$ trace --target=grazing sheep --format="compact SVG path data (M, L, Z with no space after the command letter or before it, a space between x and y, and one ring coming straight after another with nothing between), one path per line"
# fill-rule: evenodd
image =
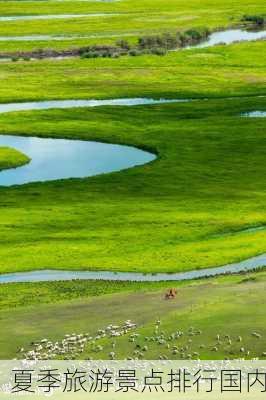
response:
M259 339L261 338L261 335L260 334L256 332L252 332L252 336L253 336Z

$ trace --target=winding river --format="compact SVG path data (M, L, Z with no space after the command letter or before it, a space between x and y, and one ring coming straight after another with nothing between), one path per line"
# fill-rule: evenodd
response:
M132 147L121 145L108 144L89 141L42 138L0 135L0 146L15 148L25 154L31 159L30 163L21 167L5 170L0 172L0 186L6 186L19 185L32 182L41 182L61 179L74 178L82 178L120 170L147 163L155 159L155 155L151 153ZM102 100L73 100L47 101L20 103L0 104L0 113L30 110L42 110L60 108L111 106L124 106L145 105L189 101L180 99L175 100L140 98L126 98L124 99Z
M33 137L27 137L0 135L0 146L15 148L21 151L31 159L30 163L21 167L9 169L0 172L0 186L5 186L20 185L32 182L45 182L55 180L71 178L82 178L125 169L144 164L154 160L156 156L148 152L129 146L109 144L90 141L39 138Z
M146 274L130 272L90 271L75 271L53 270L44 270L28 272L4 274L0 275L0 283L31 282L51 281L70 280L94 280L117 281L134 281L145 282L168 281L177 281L203 278L232 273L237 273L255 270L266 266L266 253L237 263L225 265L220 267L196 270L185 272L175 273L169 274L165 273L151 274Z
M218 32L213 32L207 39L196 45L190 46L186 46L185 49L197 48L201 48L214 46L220 44L231 44L235 42L244 41L252 41L257 40L266 39L266 30L256 31L248 31L244 29L230 29L222 31ZM133 36L137 33L119 33L114 34L100 34L76 35L38 35L16 36L0 36L0 41L56 41L71 40L112 37L126 37ZM33 17L28 16L29 20ZM42 16L42 19L45 19L45 16ZM39 15L39 19L41 19Z
M197 45L194 45L190 47L197 48L202 48L209 47L221 44L227 44L225 45L231 44L236 42L260 40L262 39L266 39L266 30L255 31L240 29L229 29L221 31L214 32L210 35L208 39Z
M20 111L44 110L51 109L64 109L71 108L88 107L111 106L128 106L161 104L183 102L187 102L192 100L188 99L169 99L137 98L120 98L116 99L96 100L91 99L89 100L56 100L44 101L28 102L14 103L0 104L0 113Z
M123 169L149 162L155 159L155 155L132 147L101 143L76 140L52 139L0 135L0 145L13 147L25 153L31 158L31 162L25 166L0 172L0 185L4 186L39 181L90 176ZM132 272L86 271L45 270L19 273L0 274L0 283L49 281L78 279L87 280L147 281L172 281L187 280L213 276L230 273L236 273L258 269L266 266L266 253L240 262L219 267L169 274L165 273L151 274L145 274ZM75 100L47 101L5 104L0 104L0 113L30 110L41 110L57 108L92 107L112 105L113 106L130 106L191 101L187 99L177 99L173 100L161 99L135 98L133 99L98 100ZM220 32L215 32L204 42L194 47L207 47L222 43L228 44L243 40L248 41L266 38L266 31L254 32L249 32L239 29ZM56 37L48 36L6 37L0 37L0 40L50 40L60 40L74 37ZM241 114L246 117L266 117L266 111L254 111ZM38 19L46 19L41 15Z
M103 17L114 16L118 14L108 13L91 13L89 14L62 14L40 15L30 15L8 16L0 16L0 22L24 21L37 20L44 20L63 19L88 18L99 17Z
M80 178L123 169L147 163L155 159L155 155L132 147L87 141L14 136L0 135L0 146L9 146L19 150L31 157L31 162L25 166L0 172L0 185L5 186L18 185L31 182L79 177ZM266 266L266 253L241 262L218 267L171 274L164 273L154 274L131 273L102 271L97 272L85 271L42 270L38 271L0 275L0 283L49 281L54 280L91 279L129 281L171 281L186 280L207 277L223 274L254 270ZM61 108L111 106L130 106L185 102L191 101L191 99L162 99L140 98L120 98L122 99L98 100L66 100L0 104L0 113L31 110L41 110ZM241 114L246 117L266 117L266 111L254 111Z
M0 136L0 146L15 148L25 154L31 159L30 163L21 167L5 170L0 172L0 186L6 186L19 185L32 182L40 182L71 178L82 178L125 169L150 162L156 158L154 154L129 146L109 144L90 141L58 139L1 135ZM0 113L5 113L18 111L35 110L60 109L80 107L119 106L126 106L147 105L190 101L185 99L178 99L174 100L168 99L134 98L123 98L121 99L99 100L66 100L0 104Z
M250 112L244 113L241 115L245 117L258 118L265 118L266 116L266 111L254 111Z

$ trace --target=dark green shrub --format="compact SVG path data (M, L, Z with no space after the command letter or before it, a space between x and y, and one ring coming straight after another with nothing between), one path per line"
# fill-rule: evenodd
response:
M150 50L151 54L152 54L160 56L166 55L166 51L167 52L165 48L161 48L158 47L151 49L151 52Z
M130 47L129 43L125 40L120 40L116 42L116 46L122 48L120 49L129 50L130 48Z
M245 15L242 19L242 21L249 22L258 26L263 26L266 22L266 17L261 15Z

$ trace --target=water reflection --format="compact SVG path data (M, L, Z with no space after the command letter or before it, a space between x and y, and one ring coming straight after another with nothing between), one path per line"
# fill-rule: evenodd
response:
M12 112L15 111L38 110L54 109L58 108L61 109L70 108L87 107L110 106L128 106L162 104L168 103L185 102L192 101L189 99L170 99L134 98L121 98L119 99L93 100L60 100L42 101L30 102L14 103L0 104L0 113Z
M70 178L81 178L120 170L138 165L142 165L155 159L155 155L132 147L85 141L75 140L53 139L0 135L0 146L8 146L20 150L31 158L31 162L24 166L14 169L5 170L0 172L0 185L4 186L19 185L31 182L42 181L47 181Z
M245 117L260 118L265 118L266 116L266 111L254 111L250 112L244 113L241 115Z
M191 46L192 47L201 48L208 47L220 44L229 44L240 41L250 41L262 39L266 38L266 30L258 31L249 31L241 29L229 29L231 30L226 30L212 33L209 38L205 41L197 45Z

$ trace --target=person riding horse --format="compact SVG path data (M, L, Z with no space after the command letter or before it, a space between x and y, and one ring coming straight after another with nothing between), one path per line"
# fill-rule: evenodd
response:
M165 299L175 299L177 294L177 290L174 288L172 288L168 290L165 295Z

